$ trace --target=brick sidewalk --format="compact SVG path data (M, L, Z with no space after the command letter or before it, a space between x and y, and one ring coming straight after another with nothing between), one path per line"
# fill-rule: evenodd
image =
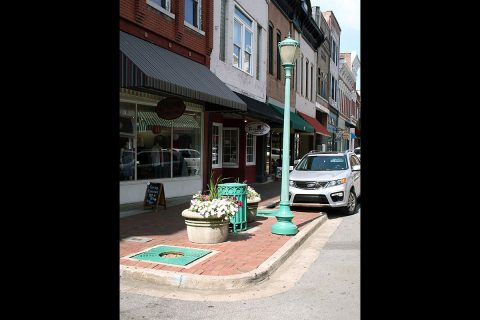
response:
M161 209L157 212L149 211L137 215L124 218L120 220L120 264L122 265L195 274L220 276L241 274L255 269L270 257L292 237L272 234L271 227L277 220L273 217L256 217L256 221L248 225L249 230L237 234L229 233L227 241L215 244L197 244L189 241L184 219L180 213L190 205L186 203L166 208L167 210ZM164 245L215 250L219 253L207 255L205 260L185 266L176 266L125 259L125 257L158 245ZM260 207L279 199L280 185L279 181L265 184L254 185L255 189L261 194L262 200ZM293 211L295 216L293 222L301 230L314 220L323 215L318 212L305 212ZM131 236L140 237L147 237L153 239L145 243L140 243L122 240Z

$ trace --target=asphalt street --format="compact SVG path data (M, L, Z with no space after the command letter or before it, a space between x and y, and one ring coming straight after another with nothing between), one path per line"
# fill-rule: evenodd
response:
M353 216L343 216L333 212L328 212L329 219L277 270L271 278L252 289L223 293L203 291L198 292L163 289L152 286L127 283L121 284L120 305L120 319L227 319L231 320L240 319L300 319L353 320L360 319L360 207Z

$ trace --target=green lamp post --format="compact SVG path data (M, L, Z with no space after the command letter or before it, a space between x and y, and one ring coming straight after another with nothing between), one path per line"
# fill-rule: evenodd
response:
M288 37L278 43L281 59L285 72L284 120L283 131L283 142L281 188L280 208L276 213L277 222L272 225L272 233L282 235L295 235L298 231L297 226L291 222L294 216L290 210L289 201L289 158L290 136L290 82L292 71L295 62L300 52L300 43L290 37L290 32Z

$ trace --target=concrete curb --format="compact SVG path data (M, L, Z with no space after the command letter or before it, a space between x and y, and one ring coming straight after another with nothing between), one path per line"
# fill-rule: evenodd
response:
M167 286L185 289L216 290L220 291L238 289L250 287L267 279L287 258L291 256L300 245L327 220L326 214L323 214L290 239L268 259L264 262L256 269L242 274L226 276L215 276L191 274L169 271L148 269L136 267L120 265L120 277L126 279L145 281L163 286Z

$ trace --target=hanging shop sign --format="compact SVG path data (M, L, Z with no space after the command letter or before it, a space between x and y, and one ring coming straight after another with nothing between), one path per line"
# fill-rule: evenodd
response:
M184 112L186 108L185 104L184 104L183 100L177 97L168 97L160 101L159 101L155 110L155 111L160 118L167 120L173 120L181 116Z
M246 132L250 134L255 136L259 136L267 134L270 130L270 126L268 124L261 122L250 122L252 123L248 123L245 127Z

